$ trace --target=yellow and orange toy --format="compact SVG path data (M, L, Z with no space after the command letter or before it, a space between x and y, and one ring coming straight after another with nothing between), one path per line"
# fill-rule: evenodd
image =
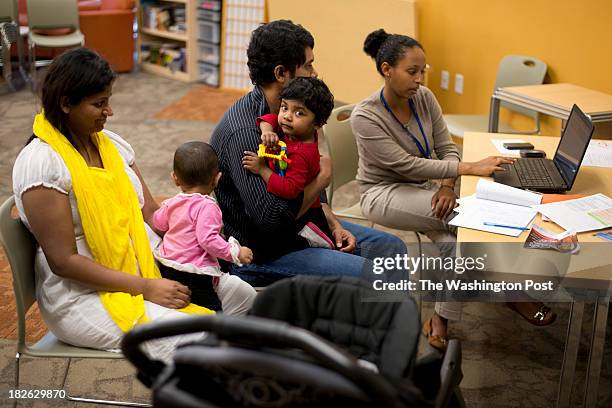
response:
M287 147L285 142L279 140L276 146L272 148L268 148L263 144L259 144L258 156L268 159L267 162L270 168L274 169L279 176L284 176L287 168L291 161L287 156Z

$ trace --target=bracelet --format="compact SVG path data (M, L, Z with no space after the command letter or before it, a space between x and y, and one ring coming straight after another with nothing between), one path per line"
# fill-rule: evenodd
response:
M452 187L447 185L441 184L440 187L440 189L444 187L448 188L454 191L454 186Z

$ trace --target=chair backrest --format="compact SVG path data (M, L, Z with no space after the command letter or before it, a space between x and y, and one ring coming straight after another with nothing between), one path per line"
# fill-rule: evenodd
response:
M18 23L18 7L17 0L0 0L0 22L3 17L10 17L11 21Z
M11 197L0 206L0 239L12 271L13 285L18 317L18 340L20 345L25 343L25 319L26 313L36 300L34 262L36 247L36 242L34 238L24 225L20 219L12 217L12 210L14 206L14 197Z
M77 0L27 0L27 4L28 22L30 29L43 29L68 28L79 29L79 20Z
M349 182L355 179L358 167L358 152L356 142L350 124L350 115L356 104L351 104L334 109L324 128L324 134L328 147L330 158L333 164L333 172L331 182L327 189L327 196L329 205L332 206L333 193L340 187Z
M547 64L536 58L528 56L514 55L507 55L501 61L499 65L495 83L494 90L501 87L536 85L542 84L544 80L547 70ZM526 109L510 103L502 102L501 106L512 110L535 119L539 113L532 110Z

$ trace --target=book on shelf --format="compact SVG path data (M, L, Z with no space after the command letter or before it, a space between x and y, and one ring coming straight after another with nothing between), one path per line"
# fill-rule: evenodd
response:
M186 13L184 5L174 4L166 4L162 5L158 4L152 5L144 5L142 11L142 27L162 31L175 32L173 33L185 34L187 30Z
M141 43L141 61L160 66L169 68L172 71L179 71L186 72L186 49L178 44L172 43L165 43L154 41L149 41Z

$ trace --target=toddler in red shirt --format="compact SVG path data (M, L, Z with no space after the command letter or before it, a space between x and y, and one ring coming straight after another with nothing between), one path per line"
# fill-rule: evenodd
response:
M267 190L274 195L289 200L297 198L308 184L315 178L320 170L320 157L317 131L325 124L333 109L333 96L324 82L316 78L306 77L294 78L282 91L279 115L269 114L256 118L262 132L262 143L268 147L277 146L279 139L287 144L287 157L290 161L284 175L275 173L255 152L246 152L243 161L245 167L253 173L261 176L267 184ZM310 246L333 248L330 231L318 197L308 211L297 221L299 234L307 240Z

